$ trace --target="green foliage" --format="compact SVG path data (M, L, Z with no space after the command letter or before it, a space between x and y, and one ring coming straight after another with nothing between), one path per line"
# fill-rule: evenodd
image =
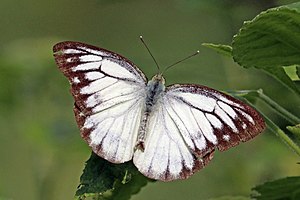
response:
M294 126L287 126L287 129L295 135L298 139L300 142L300 124L298 124Z
M299 200L300 198L300 177L298 176L296 177L289 177L269 182L267 182L261 185L254 187L253 189L256 193L252 195L252 197L258 200Z
M282 66L296 65L300 64L300 59L299 55L300 51L300 34L299 36L300 28L299 26L300 22L300 12L299 7L300 3L296 3L288 6L284 6L267 10L258 15L251 21L245 22L239 32L233 39L232 45L233 51L233 59L242 66L247 68L254 67L264 70L279 80L291 89L299 94L300 94L300 90L286 74Z
M209 43L203 43L202 45L209 48L213 49L219 53L223 55L228 57L232 57L232 47L228 45L215 44Z
M289 6L290 7L284 6L276 8L270 9L257 15L253 20L244 23L238 34L233 39L232 48L233 46L233 56L236 62L245 67L257 67L262 68L288 66L295 64L300 64L300 59L298 55L300 51L300 37L299 33L300 29L299 25L300 23L300 11L297 7L300 3L296 3Z
M238 64L246 68L254 67L265 71L280 81L293 91L300 94L299 88L286 73L283 66L300 65L300 34L299 36L300 28L300 3L295 3L290 5L270 9L257 15L253 20L245 22L238 34L234 36L232 43L232 57ZM214 44L206 44L204 45L214 49L218 52L224 52L224 46L226 46L228 50L230 48L226 45ZM297 72L299 76L299 67L297 67Z
M259 14L252 20L244 23L238 34L233 37L231 54L234 61L246 68L254 67L268 73L269 74L277 79L284 85L300 96L300 91L295 81L297 81L299 77L300 51L300 25L300 2L284 6L270 9ZM259 99L266 103L271 109L291 123L293 126L285 127L294 135L291 137L281 129L265 115L263 114L270 130L271 130L275 133L298 154L300 155L299 141L297 140L299 133L298 127L295 127L300 121L298 117L294 115L278 104L262 92L262 90L256 91L242 91L238 94L249 100ZM230 47L226 45L216 44L209 44L205 43L203 45L213 49L224 54L224 50L226 56L230 55ZM285 71L284 66L292 66Z
M86 197L90 197L94 199L115 199L126 200L130 199L131 195L138 193L140 189L148 183L148 179L140 174L132 162L128 162L123 164L113 164L97 156L96 154L92 153L89 159L86 163L86 165L82 175L80 179L80 184L78 187L76 194L76 199L85 199Z
M296 124L300 119L289 112L278 104L265 94L263 92L260 88L259 90L255 91L256 90L231 92L231 95L238 97L236 98L241 98L249 104L255 107L251 102L258 99L263 101L267 106L273 110L279 115L285 118L286 120L291 122L291 124ZM280 139L292 149L299 155L300 155L300 151L299 140L297 139L298 135L298 127L294 126L288 126L287 129L291 131L294 135L294 137L288 137L290 136L286 133L275 123L265 114L261 111L261 115L262 114L269 129L271 131L277 135ZM257 109L260 111L259 107Z
M300 76L298 75L300 75L299 70L300 69L299 66L295 65L290 66L284 68L284 69L286 73L290 78L290 79L294 81L298 81L300 80Z
M232 57L235 62L246 68L254 67L263 71L276 78L284 85L300 96L300 91L296 82L299 81L300 73L300 25L300 2L271 9L261 13L252 20L244 23L238 34L233 37L232 46L217 44L202 44L205 46L215 50L223 55ZM292 125L285 128L291 132L288 133L283 130L266 115L261 111L270 130L276 134L290 147L300 156L300 119L281 106L269 97L260 90L255 91L241 91L231 92L232 95L242 98L249 104L253 106L251 102L258 99L265 103L270 109L278 115L286 119ZM300 177L289 177L283 179L272 181L253 188L257 193L251 197L260 200L288 199L293 200L300 199Z

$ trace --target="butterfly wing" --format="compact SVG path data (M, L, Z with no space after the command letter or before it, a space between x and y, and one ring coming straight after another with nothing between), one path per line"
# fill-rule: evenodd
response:
M204 86L188 84L185 85L178 84L167 87L166 92L157 106L156 111L150 118L148 132L145 141L145 151L136 151L134 155L134 163L143 174L151 178L167 181L178 179L185 179L202 168L212 159L214 150L216 149L223 151L240 143L248 140L259 134L265 127L264 121L257 111L244 103L225 94Z
M170 181L178 179L184 179L190 176L195 172L204 167L210 160L212 158L213 152L208 153L200 159L198 159L187 145L178 129L177 124L172 119L168 113L167 109L163 103L158 103L149 120L149 124L144 144L144 151L137 149L134 154L133 161L135 165L141 173L150 178L153 179L165 181Z
M138 128L146 94L146 86L147 80L144 74L131 62L122 56L104 49L77 42L63 42L55 45L53 49L56 62L59 68L69 80L71 87L71 92L75 100L74 110L77 122L81 132L81 136L85 139L92 148L95 153L113 163L122 163L132 159L133 152L137 136Z
M183 85L177 84L168 87L167 95L165 99L166 105L172 119L176 121L179 127L188 135L183 138L193 138L193 136L201 136L203 140L199 140L193 145L188 139L184 139L191 147L193 151L195 151L197 156L202 156L211 149L216 147L221 151L227 150L229 148L237 145L241 142L247 141L254 137L263 131L265 127L264 120L256 110L243 102L223 93L207 87L203 86L189 84ZM189 126L187 126L186 121L190 122Z

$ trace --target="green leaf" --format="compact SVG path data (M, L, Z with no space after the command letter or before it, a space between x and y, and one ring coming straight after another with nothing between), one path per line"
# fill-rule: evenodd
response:
M129 162L121 164L114 164L107 161L97 156L96 154L92 153L89 159L86 163L86 165L80 178L80 183L76 192L75 197L77 199L85 199L86 197L90 197L96 199L116 199L116 195L120 197L118 199L126 200L130 199L131 195L135 194L144 186L148 183L149 179L140 174L132 162Z
M286 6L270 9L259 14L251 21L245 22L238 34L234 37L232 45L232 52L234 60L241 65L247 68L254 67L264 70L271 74L295 92L300 94L300 90L283 70L282 66L300 65L300 8L300 2Z
M291 80L295 81L299 81L300 79L298 72L299 68L299 66L295 65L292 66L284 67L285 72L289 77Z
M292 133L300 140L300 124L298 124L294 126L287 126L287 129Z
M130 181L125 184L121 185L119 184L120 186L116 188L112 195L112 198L110 199L125 200L129 200L133 194L137 194L141 189L143 187L149 182L156 182L153 180L151 180L142 175L143 174L138 173L138 174L132 177Z
M228 45L217 44L209 43L202 43L203 46L210 48L221 54L225 56L232 57L232 47Z
M252 189L256 192L256 193L252 195L252 197L258 200L299 200L300 198L300 178L299 176L297 177L289 177L269 182L267 182Z

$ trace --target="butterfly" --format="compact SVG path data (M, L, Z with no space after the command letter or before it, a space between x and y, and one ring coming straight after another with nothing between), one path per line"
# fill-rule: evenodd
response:
M113 163L122 163L132 160L134 164L141 173L149 178L164 181L170 181L178 179L186 179L207 165L212 158L216 149L223 151L251 139L263 131L265 127L264 120L256 110L241 101L221 92L205 86L193 84L176 84L165 86L165 80L162 73L156 73L149 82L145 75L136 65L126 58L118 54L105 49L78 42L67 41L56 44L53 48L54 56L57 64L62 73L67 77L71 85L71 92L74 98L74 112L82 137L97 155Z

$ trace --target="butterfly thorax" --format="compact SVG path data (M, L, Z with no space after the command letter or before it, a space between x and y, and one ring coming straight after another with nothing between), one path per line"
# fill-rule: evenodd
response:
M157 74L148 82L147 86L145 104L145 108L142 114L138 135L138 140L136 146L136 148L141 149L143 152L144 148L144 141L146 134L146 132L148 125L149 118L153 109L157 103L157 102L161 97L165 90L165 80L161 74Z
M160 97L163 91L164 93L165 89L165 80L161 74L157 74L148 82L147 87L147 94L145 102L146 105L145 112L151 112L152 109L155 104Z

